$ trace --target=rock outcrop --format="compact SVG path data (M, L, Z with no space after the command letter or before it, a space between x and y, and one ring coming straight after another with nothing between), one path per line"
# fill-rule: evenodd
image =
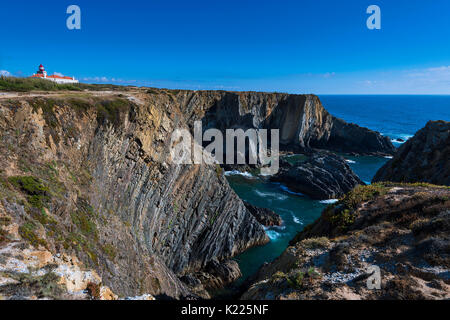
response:
M330 138L325 146L326 149L338 152L377 155L391 155L396 153L396 149L392 144L390 138L382 135L367 128L361 127L358 124L348 123L341 119L333 117L333 126L330 134Z
M230 259L246 249L269 242L264 229L229 186L218 165L178 165L171 162L171 134L176 129L192 129L195 120L203 120L203 130L213 127L223 130L227 128L280 129L282 149L292 151L319 148L365 154L393 154L390 143L375 132L337 121L325 110L316 96L271 93L167 90L128 88L124 90L115 87L113 91L96 91L23 94L11 94L0 97L0 214L4 219L0 225L0 247L11 246L25 250L46 251L53 255L76 257L82 266L97 273L102 282L85 289L93 292L105 287L120 298L147 295L177 298L197 298L190 285L178 279L202 274L200 286L212 287L227 283L238 275L238 271ZM210 275L208 265L222 263L223 272ZM346 132L352 132L343 143Z
M0 234L2 243L47 250L53 254L64 254L77 257L82 263L99 274L104 284L120 297L138 296L144 293L169 296L175 298L185 298L193 296L178 277L203 270L211 260L222 262L249 248L269 241L262 227L248 211L243 203L231 189L222 173L213 165L177 165L170 162L170 133L176 128L188 128L183 112L170 94L150 95L137 91L111 93L55 94L0 100L0 130L2 142L0 146L1 179L0 188L1 209L9 224L17 227L18 238L14 237L2 227Z
M280 169L279 173L271 177L272 181L280 182L288 187L293 191L307 195L314 199L322 200L331 199L338 199L358 185L365 185L352 170L346 162L344 158L331 152L317 151L305 155L305 158L294 163L283 160L280 163Z
M374 182L381 181L410 182L426 182L434 184L450 186L450 122L442 121L430 121L424 128L420 130L410 139L401 146L394 158L389 161L378 171L373 180Z
M271 210L266 208L262 208L254 206L247 202L244 202L244 204L251 214L255 217L258 222L267 227L276 226L280 226L284 223L283 222L280 216Z
M450 236L450 188L429 185L407 184L377 184L357 188L345 196L343 200L327 208L316 222L306 227L296 238L279 258L261 268L254 282L244 294L241 299L333 299L337 300L380 299L450 299Z
M313 148L325 149L347 153L381 155L392 155L396 151L389 138L383 136L379 133L357 125L348 123L329 114L316 95L300 95L277 93L243 92L194 91L175 91L174 97L181 105L181 109L185 111L191 128L195 120L203 120L203 131L212 128L217 128L223 132L227 129L280 129L280 149L287 151L299 152Z

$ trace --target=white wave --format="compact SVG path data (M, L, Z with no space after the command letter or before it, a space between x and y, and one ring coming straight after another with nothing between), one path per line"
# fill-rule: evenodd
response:
M389 159L393 159L393 156L384 156L384 158Z
M267 197L274 198L280 200L286 200L288 197L284 195L279 194L270 192L263 192L256 189L252 190L258 195L261 197L265 198Z
M413 137L413 135L402 134L398 135L400 137L398 138L391 138L391 142L401 144L405 143L405 142Z
M288 193L295 195L304 196L304 194L291 191L289 188L281 184L279 185L282 190Z
M236 175L240 175L248 178L252 178L254 177L251 173L247 172L243 172L236 170L232 170L234 171L225 171L224 175L225 174L227 176Z
M353 164L355 164L357 162L353 160L346 159L345 161L348 163Z
M411 139L414 135L402 134L400 135L402 139L407 140Z
M275 240L281 236L282 235L274 230L266 230L266 233L268 237L272 240Z
M391 139L391 142L394 143L402 144L406 141L401 141L397 139Z
M338 199L327 199L329 200L324 200L320 201L320 203L325 204L333 204L339 201Z
M303 224L299 218L294 215L292 215L293 221L294 223L299 224Z

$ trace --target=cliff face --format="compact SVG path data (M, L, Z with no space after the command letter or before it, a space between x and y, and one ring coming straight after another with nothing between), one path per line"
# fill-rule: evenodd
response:
M262 267L252 284L242 297L244 299L351 299L448 299L450 295L450 258L449 254L450 240L449 236L450 216L450 188L423 184L389 184L385 183L356 188L337 203L327 208L319 219L299 233L282 255L274 261Z
M236 278L239 274L235 264L227 259L249 248L269 241L263 228L231 189L218 166L198 165L174 165L170 160L171 133L176 129L193 127L194 120L203 120L204 128L256 128L279 129L283 148L289 152L317 147L348 152L389 154L392 150L378 133L346 124L355 136L346 136L346 132L313 95L301 95L143 89L130 89L125 91L105 92L15 94L3 95L0 100L0 164L0 249L6 253L0 264L1 276L15 274L12 266L29 261L28 255L48 257L38 262L38 271L33 276L64 274L60 269L75 268L95 271L99 276L95 277L96 285L122 296L134 296L144 293L180 298L190 297L192 291L208 298L204 288L215 288ZM8 277L5 281L23 286L26 280ZM208 273L212 265L223 264L220 273ZM347 138L352 143L344 144L336 136ZM22 271L27 272L36 267L34 262ZM82 281L77 284L78 290L88 283ZM358 134L370 138L361 140ZM78 278L83 276L74 271Z
M278 93L234 92L200 91L176 91L173 96L181 105L181 109L185 112L191 127L195 120L203 120L203 129L216 128L222 130L233 128L279 129L281 149L287 151L301 151L313 148L319 148L348 153L367 154L390 155L395 153L395 148L387 137L371 130L348 123L329 114L322 105L318 97L313 95L295 95Z
M268 239L262 227L246 209L243 203L230 188L220 170L214 166L175 165L170 162L169 152L171 133L174 128L186 127L183 114L169 94L156 96L137 92L129 96L100 93L66 94L26 98L6 99L0 100L1 164L1 211L8 221L9 231L2 230L2 245L15 246L33 246L42 251L68 256L75 255L86 266L98 272L103 282L121 296L134 296L141 293L164 294L174 297L185 297L190 294L185 285L178 280L177 276L200 270L214 259L223 261L252 246L266 243Z
M417 182L427 182L440 185L445 185L450 186L450 122L442 121L429 121L425 127L417 132L414 137L409 140L401 146L394 158L384 165L377 173L373 180L374 181Z

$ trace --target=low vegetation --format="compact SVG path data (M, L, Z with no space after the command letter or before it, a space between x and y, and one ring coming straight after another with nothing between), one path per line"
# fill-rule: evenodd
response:
M28 78L8 77L2 76L0 79L0 91L19 92L44 91L81 91L86 90L97 91L112 90L110 91L118 90L123 91L128 89L131 87L113 85L109 84L86 84L82 83L74 84L58 84L54 82L46 80L34 78Z
M123 113L129 110L131 104L128 100L119 98L112 100L106 100L96 104L97 112L97 119L99 123L103 123L107 120L108 121L115 125L120 125L121 116Z
M35 223L31 222L28 222L19 227L19 233L22 238L26 240L31 244L36 247L43 246L43 247L47 247L47 242L36 234L36 231L37 227Z
M328 238L326 237L318 237L316 238L311 238L303 240L302 243L301 243L304 248L309 249L319 249L324 248L328 246L330 242Z
M44 185L42 181L38 178L30 176L14 176L8 178L8 181L15 187L19 189L27 195L27 200L30 205L35 208L42 209L49 202L50 198L50 191L48 187Z
M92 207L86 203L81 203L79 210L71 214L71 218L73 223L77 226L82 234L87 237L97 240L98 238L98 232L97 227L95 221L95 213Z
M374 184L365 186L358 186L344 196L339 202L345 205L346 209L356 209L361 203L369 201L374 199L379 196L386 194L388 190L384 184L376 183L378 184Z
M287 274L281 271L279 271L273 274L270 280L272 284L283 282L291 288L295 290L302 290L306 289L309 284L313 283L314 280L320 278L320 274L316 271L314 267L310 267L309 269L293 269ZM279 286L279 284L276 285Z
M59 276L52 272L49 272L41 276L37 276L26 273L11 273L7 276L17 281L17 283L4 285L0 287L0 294L28 297L29 296L35 296L39 299L61 299L66 290L63 286L59 284Z

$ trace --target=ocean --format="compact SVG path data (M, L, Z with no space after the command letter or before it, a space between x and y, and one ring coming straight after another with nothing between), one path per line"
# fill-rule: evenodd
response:
M443 120L450 121L450 96L354 95L325 95L320 97L324 106L332 115L379 132L390 137L397 148L405 141L410 138L430 120ZM257 271L264 262L270 262L281 254L286 248L290 240L307 225L311 223L319 217L323 209L334 200L317 201L291 191L281 184L268 181L265 177L251 175L250 173L240 174L236 172L228 172L227 177L231 186L242 199L256 206L268 208L280 215L284 221L284 225L280 227L267 228L266 232L271 240L266 246L253 248L236 257L235 260L239 263L243 276L236 284L238 284L250 275ZM345 156L346 160L355 172L364 182L369 183L377 171L389 159L382 157L373 157L365 156L357 157Z

